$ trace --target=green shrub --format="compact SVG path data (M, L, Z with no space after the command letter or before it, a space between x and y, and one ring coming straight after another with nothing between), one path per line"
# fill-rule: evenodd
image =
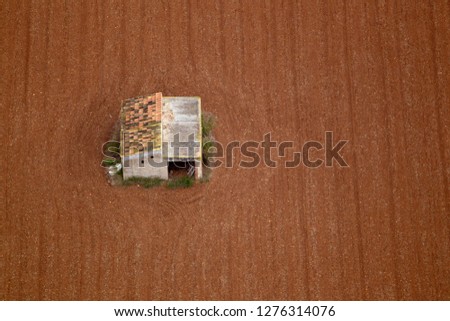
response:
M109 140L103 147L103 153L105 156L103 160L102 161L102 166L106 167L113 166L120 162L121 161L120 156L120 142L112 140Z
M202 144L203 142L202 151L202 155L203 161L205 165L208 165L208 159L211 155L210 148L214 146L215 145L215 141L212 132L213 129L215 124L215 118L212 114L208 113L204 113L203 112L201 122L202 120Z
M183 188L187 188L193 186L194 182L194 177L184 176L182 177L171 180L167 183L167 187L170 189Z
M123 186L137 185L141 186L145 188L150 188L154 187L159 186L164 182L161 178L153 177L130 177L130 178L123 181Z
M205 140L203 141L202 152L202 156L203 162L205 165L209 165L209 157L211 157L213 153L211 152L211 148L214 147L215 147L215 142L210 140Z
M102 166L109 167L109 166L113 166L117 164L117 159L109 158L104 158L102 162Z
M203 113L201 118L202 126L202 138L210 138L214 127L215 121L215 117L211 114L207 113Z

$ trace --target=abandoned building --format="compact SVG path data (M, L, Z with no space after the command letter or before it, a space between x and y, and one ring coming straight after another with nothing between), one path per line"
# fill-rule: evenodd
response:
M176 170L185 170L185 174L193 176L198 179L202 177L201 118L201 101L199 97L163 97L161 93L131 98L122 102L120 118L121 126L121 157L124 180L134 176L141 177L157 177L163 179L169 179L169 174Z

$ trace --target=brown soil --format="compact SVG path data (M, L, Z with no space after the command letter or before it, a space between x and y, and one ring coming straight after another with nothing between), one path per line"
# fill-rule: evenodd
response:
M0 299L188 300L193 299L271 300L342 299L450 299L449 195L450 133L449 69L450 9L447 1L404 1L396 6L390 1L315 2L311 1L153 1L10 1L0 5L0 76L1 194L1 232ZM293 140L298 145L310 139L324 140L324 131L333 130L336 139L350 139L343 153L351 168L295 168L217 169L211 182L180 190L109 187L101 163L100 149L117 120L121 99L159 91L167 95L201 95L203 108L217 115L216 138L222 142L250 139L260 140L267 131L277 140Z

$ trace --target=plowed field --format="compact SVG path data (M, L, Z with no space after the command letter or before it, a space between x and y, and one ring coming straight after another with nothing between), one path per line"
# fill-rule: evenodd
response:
M235 1L2 1L0 8L0 77L1 195L0 300L322 300L361 299L450 300L450 212L449 207L450 145L450 7L448 1ZM181 190L110 187L100 166L102 143L107 140L118 117L121 99L159 91L166 95L202 97L202 109L217 115L216 137L220 142L258 140L270 131L273 139L294 141L297 147L309 140L324 140L325 131L333 131L335 139L350 140L341 152L350 167L289 168L259 166L253 169L217 168L210 182Z

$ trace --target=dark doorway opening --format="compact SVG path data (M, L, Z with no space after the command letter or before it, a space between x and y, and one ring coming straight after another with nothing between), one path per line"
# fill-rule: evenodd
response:
M193 176L194 174L195 162L193 161L169 161L168 164L169 178L174 178L186 176Z

